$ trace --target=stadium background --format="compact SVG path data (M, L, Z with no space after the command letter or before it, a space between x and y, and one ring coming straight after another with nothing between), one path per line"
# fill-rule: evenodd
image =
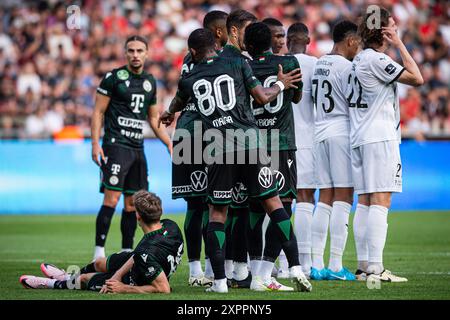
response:
M282 0L202 1L198 0L136 1L11 1L5 0L0 5L0 214L40 213L96 213L102 197L98 192L98 169L90 159L90 119L94 105L95 90L100 78L108 71L126 63L122 44L128 35L137 33L145 36L149 42L149 54L146 70L156 76L158 87L158 108L164 110L174 95L183 57L186 52L186 39L190 32L199 27L206 12L216 9L229 11L237 6L255 13L258 18L273 17L282 21L286 28L295 21L303 21L310 29L312 41L308 49L309 54L319 56L331 50L330 31L336 21L343 18L356 19L369 3L377 3L387 8L394 14L403 40L420 67L425 80L425 86L414 88L400 84L403 135L406 139L401 147L404 169L404 193L393 198L393 209L410 210L431 209L450 210L450 202L441 200L450 198L450 174L448 170L450 155L450 142L429 140L445 140L450 137L450 101L449 97L450 75L450 6L448 1L411 0L383 1L353 1ZM185 204L182 200L174 201L170 200L170 158L159 141L149 139L145 145L149 168L150 189L161 195L166 212L183 212ZM73 12L67 12L67 8L74 4L79 6L78 29L69 30L67 24ZM150 138L154 135L148 125L145 130L146 137ZM398 55L393 49L387 53L398 60Z

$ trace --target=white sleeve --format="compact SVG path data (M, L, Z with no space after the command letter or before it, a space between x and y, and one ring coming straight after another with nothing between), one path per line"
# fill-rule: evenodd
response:
M383 54L378 55L374 55L371 62L371 67L372 71L376 78L383 82L388 84L396 81L401 74L404 70L404 67L399 64L393 60L387 55Z

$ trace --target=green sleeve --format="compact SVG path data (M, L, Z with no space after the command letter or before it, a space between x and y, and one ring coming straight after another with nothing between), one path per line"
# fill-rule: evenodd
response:
M251 68L247 60L243 59L242 60L242 73L244 78L244 82L247 89L250 90L261 84L259 80L255 77Z
M108 72L104 77L100 83L97 89L97 92L106 96L111 97L112 95L113 90L114 86L114 77L113 72Z

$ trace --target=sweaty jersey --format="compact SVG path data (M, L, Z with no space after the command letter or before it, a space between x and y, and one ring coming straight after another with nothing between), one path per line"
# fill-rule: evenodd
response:
M103 139L103 145L118 145L133 148L143 148L143 129L148 117L148 108L156 103L156 82L153 76L145 72L139 74L135 74L128 70L127 66L112 70L105 75L96 91L111 98L104 116L104 129L105 133Z
M163 271L168 279L176 270L181 260L183 252L183 239L181 231L177 224L173 221L168 219L161 220L162 228L145 234L133 252L133 257L134 263L130 274L132 284L140 286L149 284Z
M278 150L296 150L295 132L292 105L292 100L296 90L301 90L301 83L297 84L298 89L291 88L281 92L274 101L265 105L258 105L251 97L253 112L259 129L268 129L267 143L268 141L267 150L272 150L272 146L271 142L273 129L278 129ZM284 74L300 67L296 58L291 56L277 56L269 52L255 57L249 63L252 68L254 74L258 80L262 83L264 87L270 87L277 81L278 65L282 64Z
M195 108L194 104L191 101L186 104L186 107L182 110L180 115L177 120L176 129L184 129L188 130L192 135L194 131L194 125L195 121L201 121L201 117ZM191 71L194 65L192 57L189 52L184 58L181 72L181 76Z
M226 47L221 55L208 58L194 66L194 68L179 81L177 95L186 102L191 97L197 110L201 115L205 129L217 129L225 145L213 138L217 151L223 150L224 152L253 149L257 147L259 140L259 134L250 104L250 95L248 91L260 84L254 75L247 61L239 56L226 57ZM243 137L244 132L256 137L256 141ZM236 135L241 139L236 139Z
M312 93L314 102L316 107L315 126L315 141L320 142L332 136L349 136L349 119L348 102L345 95L347 86L348 76L351 66L351 62L341 55L328 54L321 57L316 63L312 80Z
M298 103L293 103L293 108L296 139L297 148L312 148L314 140L314 125L315 111L312 100L311 79L317 58L315 57L304 54L295 54L294 56L298 61L301 69L303 85L302 94L302 100Z
M384 53L378 52L371 48L367 48L359 53L353 60L352 67L348 80L347 97L349 101L349 107L351 135L350 136L352 147L354 148L364 144L383 141L396 140L400 141L400 119L399 100L396 81L403 71L403 67L394 61Z

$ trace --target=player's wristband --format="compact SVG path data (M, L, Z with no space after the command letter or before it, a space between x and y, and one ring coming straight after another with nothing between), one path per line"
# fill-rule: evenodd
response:
M286 88L285 87L282 81L279 80L274 83L280 87L280 91L282 91Z

